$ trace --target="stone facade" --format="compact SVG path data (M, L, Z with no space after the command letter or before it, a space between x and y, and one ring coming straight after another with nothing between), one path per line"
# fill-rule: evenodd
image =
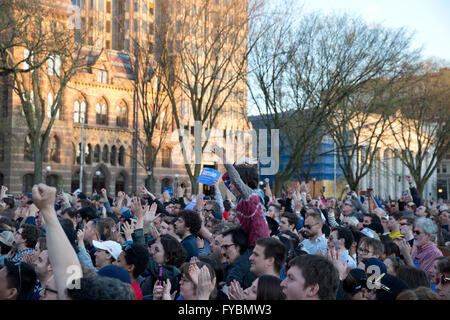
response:
M65 92L59 118L55 121L48 141L54 144L53 151L49 151L43 164L43 179L61 190L69 192L79 188L81 131L80 114L85 110L84 138L85 154L85 163L83 167L83 191L90 194L96 186L104 187L114 196L119 189L130 193L132 189L133 160L130 156L133 149L133 92L129 64L123 51L125 42L120 42L116 39L127 39L133 35L130 30L118 35L117 26L98 28L98 22L103 19L107 23L115 19L115 15L121 14L124 21L129 19L138 21L142 33L142 22L153 23L153 1L132 1L139 4L140 11L135 12L133 8L116 7L116 2L132 5L131 1L104 1L103 11L97 6L99 1L92 1L96 6L93 10L89 6L91 1L87 0L74 3L85 6L81 10L83 28L89 28L91 19L96 24L88 35L103 40L96 44L85 47L83 53L86 57L86 69L72 80ZM14 93L2 86L1 90L3 98L1 102L5 116L3 121L4 139L0 159L0 182L9 187L9 193L16 194L30 192L32 186L33 162L26 159L25 154L27 130L19 99ZM184 165L174 165L172 159L163 165L161 150L153 173L156 181L155 188L157 195L164 186L176 186L184 182L190 193L190 183ZM246 104L245 95L239 103L230 104L217 121L218 127L225 129L250 129L249 125L242 111ZM137 186L145 184L148 174L146 168L137 165ZM142 115L137 111L137 124L140 136L144 138ZM169 142L162 148L169 148L168 154L171 159L174 142ZM192 116L186 115L184 125L194 125L189 120ZM146 8L151 17L143 13L144 3ZM96 149L97 145L100 150L97 160ZM212 160L207 165L216 165Z

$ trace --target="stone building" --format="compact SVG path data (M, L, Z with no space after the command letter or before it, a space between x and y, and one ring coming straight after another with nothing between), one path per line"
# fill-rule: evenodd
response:
M61 190L72 191L80 187L81 147L82 126L84 138L84 161L82 181L82 190L89 194L95 189L105 188L113 195L120 191L132 192L132 180L134 162L132 158L134 124L136 120L139 136L146 137L141 129L143 124L140 112L133 116L133 91L130 61L127 54L132 48L132 39L142 39L151 43L155 20L155 4L153 0L61 0L54 2L66 9L73 5L79 8L82 29L87 31L87 43L82 52L86 59L85 69L70 82L64 94L62 107L58 117L55 121L49 138L48 151L43 164L44 171L43 178L48 184L56 186ZM10 193L14 194L30 192L33 182L33 165L29 142L21 111L20 99L4 85L1 89L3 98L1 102L6 121L5 127L6 133L0 144L0 183L8 186ZM149 174L153 174L156 180L155 187L156 193L171 185L175 189L180 183L185 183L189 194L190 184L184 165L174 163L173 159L178 156L172 154L175 142L168 141L159 152L156 165L151 173L144 167L137 164L136 186L146 184ZM246 97L243 93L220 114L217 123L218 128L249 129L250 127L246 118ZM185 109L183 126L193 129L193 121L188 109L181 101L179 107ZM218 167L211 158L206 158L204 165ZM172 121L171 130L177 129ZM240 90L244 92L244 82ZM49 94L48 99L55 99ZM25 54L19 51L14 54Z

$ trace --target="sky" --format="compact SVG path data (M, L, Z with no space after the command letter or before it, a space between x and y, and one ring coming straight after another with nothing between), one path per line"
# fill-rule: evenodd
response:
M303 12L308 13L308 12L320 10L325 14L336 12L353 14L361 17L370 24L371 23L379 24L391 28L395 28L406 27L408 31L415 32L412 44L412 48L423 48L422 54L425 59L436 58L444 62L445 65L450 65L450 0L294 0L298 6L303 7ZM252 104L250 97L248 97L248 115L257 115L258 111ZM282 4L285 0L275 0Z
M450 0L302 0L298 3L303 3L305 11L321 10L325 13L331 13L332 11L354 13L364 18L368 23L377 22L387 27L407 27L408 30L416 32L413 43L414 47L418 47L423 46L423 53L425 58L435 57L446 60L450 63Z

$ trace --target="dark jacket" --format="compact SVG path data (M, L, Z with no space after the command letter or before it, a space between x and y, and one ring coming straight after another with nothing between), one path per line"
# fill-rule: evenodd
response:
M137 281L141 288L142 293L144 297L144 300L153 300L153 289L155 282L159 277L159 269L160 265L150 256L147 268L142 275L138 277ZM179 283L181 276L180 270L176 267L172 265L162 265L162 277L161 277L163 281L167 279L171 280L171 293L173 293L176 289L179 294ZM141 245L145 247L147 246L143 229L136 229L132 234L133 243Z
M249 248L238 258L236 260L232 265L226 267L225 272L225 281L228 287L233 280L237 280L240 284L243 289L245 289L251 286L253 282L257 277L250 271L251 264L250 263L249 258L253 251L253 248Z
M153 288L155 283L159 278L159 264L151 257L150 257L148 265L146 269L142 275L137 280L141 288L142 293L144 296L145 300L153 300ZM171 294L176 290L179 295L179 282L181 278L181 274L180 270L176 267L172 265L162 265L162 277L161 277L163 281L169 279L171 283Z

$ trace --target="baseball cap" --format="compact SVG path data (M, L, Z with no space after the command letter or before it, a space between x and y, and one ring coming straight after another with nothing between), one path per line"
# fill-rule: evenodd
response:
M131 214L130 210L126 207L121 207L120 210L121 215L124 219L128 219L131 218Z
M361 234L362 233L368 237L370 238L379 239L379 238L375 231L367 227L361 230Z
M5 245L10 247L13 245L14 241L14 236L12 232L10 231L2 231L0 234L0 242L1 242Z
M121 280L123 282L131 284L131 278L128 272L122 267L114 265L107 265L100 269L97 273L99 276L103 276L107 277L114 278Z
M110 240L101 242L99 241L93 240L92 245L96 248L102 250L104 250L111 254L116 261L122 251L122 247L118 242L112 241Z

